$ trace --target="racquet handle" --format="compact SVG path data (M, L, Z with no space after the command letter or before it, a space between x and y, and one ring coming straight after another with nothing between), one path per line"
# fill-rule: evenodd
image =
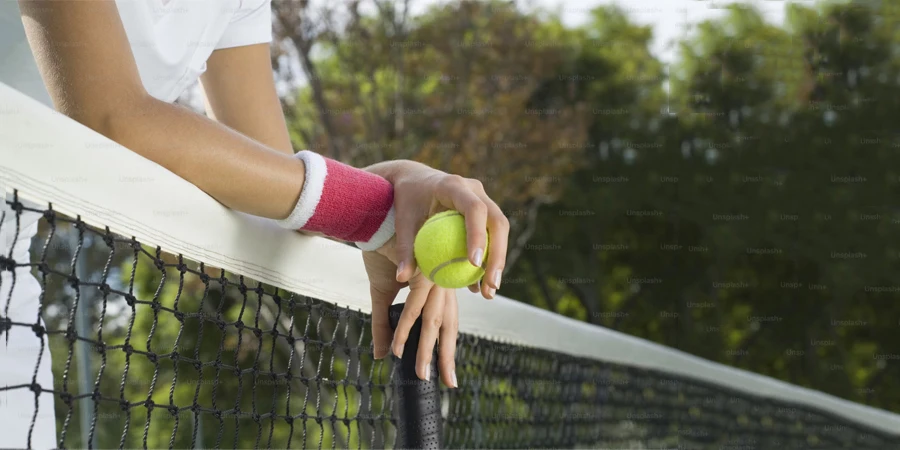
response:
M422 321L419 316L412 328L401 358L393 357L393 378L394 406L398 413L395 448L400 449L440 449L442 428L441 403L436 354L429 367L430 373L430 381L421 380L416 374L416 356L418 351ZM395 304L390 307L389 317L392 329L396 329L405 304Z

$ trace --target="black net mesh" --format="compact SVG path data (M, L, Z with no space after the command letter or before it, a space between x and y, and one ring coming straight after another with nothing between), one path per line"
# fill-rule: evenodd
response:
M95 447L158 448L215 447L382 448L393 443L392 412L387 390L390 383L390 363L373 359L368 315L290 293L158 250L46 210L33 249L33 262L6 260L7 267L30 265L43 293L42 310L46 328L38 322L4 321L4 327L29 327L39 336L45 334L52 350L54 386L31 386L31 379L2 389L30 389L55 396L60 447L82 447L84 440L81 415L89 415L89 435ZM86 316L87 326L79 326L79 318ZM87 383L78 378L87 372ZM30 211L17 204L18 211Z
M499 343L463 334L458 345L456 360L461 389L447 391L444 396L449 402L445 441L451 448L575 448L712 449L725 450L768 449L900 449L900 436L877 432L862 423L854 423L831 414L784 401L775 401L667 373L575 357L537 349Z
M38 352L45 341L52 351L53 383L40 384L37 375L0 386L0 392L29 391L44 409L55 403L57 442L60 447L148 448L391 448L394 443L397 413L392 401L392 363L373 359L368 315L268 286L140 243L54 212L52 208L31 208L13 200L0 234L17 235L20 215L43 215L28 261L14 259L11 252L0 257L7 294L21 280L23 267L40 282L40 307L30 320L10 313L11 296L0 299L0 327L8 342L13 330L26 331ZM768 400L673 375L496 342L462 334L456 356L460 389L442 391L445 448L610 448L719 449L830 448L877 449L900 448L900 438L804 406ZM41 430L32 419L29 430L15 430L23 448ZM37 417L34 404L11 405L27 415Z

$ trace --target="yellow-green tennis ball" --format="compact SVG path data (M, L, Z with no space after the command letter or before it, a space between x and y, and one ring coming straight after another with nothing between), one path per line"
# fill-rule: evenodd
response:
M485 272L483 268L473 266L468 260L467 236L464 216L459 211L450 210L435 215L428 219L417 233L414 244L414 251L418 266L425 276L439 286L447 288L462 288L478 282L483 276ZM487 261L487 247L485 253L482 261Z

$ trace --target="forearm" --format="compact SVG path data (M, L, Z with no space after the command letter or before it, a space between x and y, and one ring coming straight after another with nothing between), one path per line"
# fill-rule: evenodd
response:
M307 151L298 153L295 157L268 147L193 112L151 98L129 102L130 107L118 108L117 113L93 122L103 124L100 131L119 143L167 168L202 189L227 207L254 215L277 219L282 226L308 233L320 233L337 239L357 243L362 249L377 248L393 235L393 197L391 184L383 178Z
M131 107L119 109L95 125L100 132L133 151L165 167L198 187L229 208L255 215L275 219L283 219L289 215L298 201L304 183L305 169L302 161L282 152L277 151L194 112L151 98L133 102Z

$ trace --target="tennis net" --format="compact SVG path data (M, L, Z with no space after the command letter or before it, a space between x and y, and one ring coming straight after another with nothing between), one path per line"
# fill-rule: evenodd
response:
M131 448L144 447L390 448L409 423L425 419L403 415L395 395L408 380L399 379L395 361L375 361L371 350L367 280L357 250L344 245L281 230L267 221L230 211L173 174L0 84L0 184L6 191L0 230L5 252L0 257L0 333L6 344L0 355L0 426L3 446ZM450 448L646 448L651 449L900 448L900 416L717 364L631 337L571 320L506 299L485 302L460 291L460 336L457 349L458 390L442 388L437 396L441 445Z

